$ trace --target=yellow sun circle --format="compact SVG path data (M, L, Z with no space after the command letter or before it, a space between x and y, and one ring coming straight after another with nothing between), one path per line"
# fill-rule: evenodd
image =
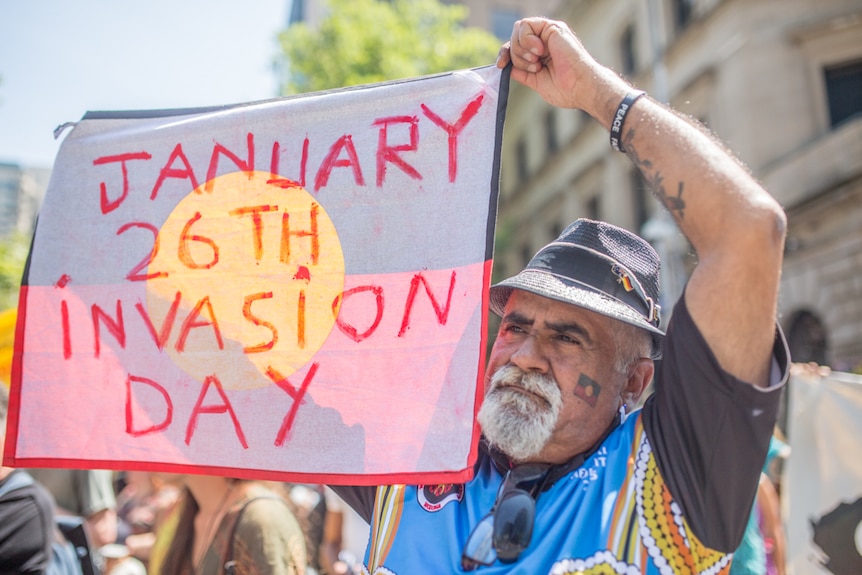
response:
M226 389L250 389L286 378L307 363L322 346L333 327L344 282L344 258L335 226L315 198L298 184L266 172L233 172L208 181L178 203L159 231L156 249L148 268L147 305L154 337L161 338L164 350L181 369L199 380L215 374Z

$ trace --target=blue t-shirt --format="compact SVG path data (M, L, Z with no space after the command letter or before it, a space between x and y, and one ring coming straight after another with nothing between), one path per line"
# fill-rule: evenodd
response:
M602 441L581 465L569 470L537 497L535 524L531 543L515 562L478 567L477 574L621 574L726 573L747 521L776 416L781 385L764 390L739 381L722 370L691 319L682 300L675 309L665 342L664 357L657 371L655 392L640 411L631 414ZM396 485L377 487L373 496L362 488L334 488L372 522L365 570L372 575L431 573L461 573L461 552L473 528L492 509L503 475L492 457L481 451L474 479L463 485L410 486ZM788 356L783 336L777 330L773 382L778 385L787 378Z

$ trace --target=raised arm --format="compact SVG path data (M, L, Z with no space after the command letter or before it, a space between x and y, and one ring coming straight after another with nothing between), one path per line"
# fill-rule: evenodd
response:
M686 289L686 301L692 317L724 369L740 379L762 386L768 383L769 359L774 342L778 286L783 254L786 219L780 206L712 136L666 107L646 97L640 97L627 111L619 144L641 170L658 199L665 205L698 254L698 263ZM584 110L610 131L621 102L634 89L614 72L596 62L566 24L536 17L516 22L511 41L501 49L498 66L513 62L511 78L535 90L551 105Z

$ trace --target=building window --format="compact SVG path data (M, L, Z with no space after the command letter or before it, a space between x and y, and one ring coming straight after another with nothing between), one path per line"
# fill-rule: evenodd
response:
M826 67L824 71L830 118L830 126L835 127L844 121L862 112L862 59L854 62L834 66Z
M504 41L510 39L514 24L521 17L518 11L497 8L492 9L492 10L492 33L499 39Z
M623 31L620 41L620 47L622 66L622 74L626 76L632 76L636 71L635 42L635 29L633 24L629 24Z
M547 109L544 120L546 136L547 149L549 154L555 153L558 149L558 139L556 118L556 114L554 108Z
M517 171L519 182L524 182L529 178L528 157L526 140L522 137L517 141L516 148L516 159Z
M695 0L672 0L672 6L675 29L679 31L683 30L691 22L693 14L693 8Z

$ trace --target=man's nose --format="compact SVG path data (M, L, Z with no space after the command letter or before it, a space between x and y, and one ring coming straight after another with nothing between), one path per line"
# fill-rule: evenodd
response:
M547 373L549 365L539 340L535 335L529 334L524 338L519 346L510 357L511 362L525 372L532 372Z

